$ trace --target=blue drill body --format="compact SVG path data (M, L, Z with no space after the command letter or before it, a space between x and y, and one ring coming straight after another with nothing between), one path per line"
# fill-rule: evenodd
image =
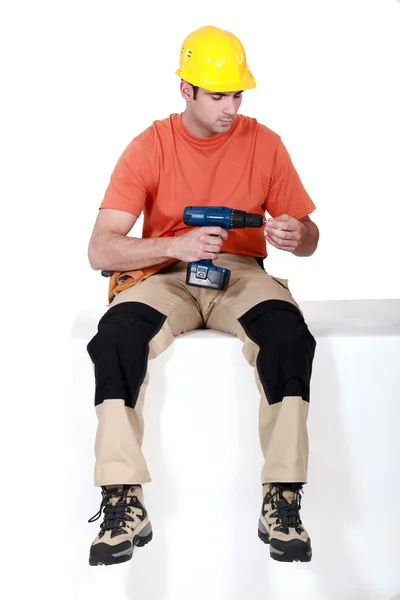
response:
M232 228L232 216L234 213L233 209L217 206L209 207L196 206L192 207L186 207L184 210L183 220L186 225L197 226L218 226L227 230Z
M213 206L209 207L201 206L189 206L184 209L183 221L186 225L202 227L218 226L226 230L249 227L254 228L263 226L265 220L263 215L252 213L221 206ZM201 260L188 263L186 282L187 284L199 287L211 288L225 291L228 286L231 272L225 268L215 266L211 260Z

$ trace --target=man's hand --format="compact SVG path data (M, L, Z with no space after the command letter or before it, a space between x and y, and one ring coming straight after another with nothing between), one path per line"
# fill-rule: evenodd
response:
M187 233L172 239L171 255L176 258L182 261L187 262L195 261L205 259L213 260L217 258L220 252L223 240L228 238L228 233L220 227L197 227Z
M279 249L289 252L295 253L299 246L303 245L308 233L308 227L302 222L288 215L284 214L272 219L268 219L265 226L265 235L267 242Z

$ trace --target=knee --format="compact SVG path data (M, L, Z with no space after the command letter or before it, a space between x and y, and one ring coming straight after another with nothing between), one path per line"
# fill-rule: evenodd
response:
M109 309L98 323L98 332L87 345L87 350L95 367L95 378L96 382L95 403L97 405L110 398L116 398L123 399L128 407L134 408L138 397L140 387L145 376L150 341L161 328L167 316L142 303L130 302L117 305Z
M107 311L100 320L98 324L98 331L88 344L87 349L90 357L95 364L100 356L118 350L123 353L132 351L132 347L145 347L161 328L166 318L164 314L143 303L137 302L125 302L114 306Z
M280 402L284 396L301 396L304 400L309 401L309 387L316 344L316 341L310 332L301 313L296 306L282 300L269 300L258 304L242 316L239 321L248 337L259 346L257 365L261 381L269 403Z

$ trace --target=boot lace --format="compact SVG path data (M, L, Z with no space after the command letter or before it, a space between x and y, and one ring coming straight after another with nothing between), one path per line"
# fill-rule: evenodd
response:
M301 508L301 495L303 492L303 487L298 484L287 484L283 485L275 483L266 496L266 503L271 505L272 509L276 512L270 514L271 517L276 518L276 524L279 526L274 528L289 535L289 528L294 528L298 534L301 534L304 530L299 512ZM294 498L290 504L283 494L284 491L290 491L295 493Z
M100 530L99 537L102 537L107 531L111 531L111 537L127 532L122 528L127 527L127 521L133 521L133 519L129 513L129 505L127 501L127 492L130 486L124 486L123 490L103 491L102 494L102 499L99 510L94 516L89 519L89 523L94 522L100 518L104 508L104 519L100 526ZM111 504L109 500L114 497L119 498L115 504ZM134 496L129 499L131 503L137 502L137 498Z

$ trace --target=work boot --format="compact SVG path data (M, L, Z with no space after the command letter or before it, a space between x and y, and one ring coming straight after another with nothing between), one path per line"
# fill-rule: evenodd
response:
M99 511L88 522L93 522L100 518L104 508L104 519L100 526L100 531L90 548L89 564L93 566L100 565L110 565L124 562L130 560L135 546L143 546L152 540L152 527L143 503L143 493L140 485L123 485L102 487L102 500Z
M258 536L265 543L270 545L270 554L273 559L284 562L291 562L295 561L306 562L311 561L312 554L311 541L308 534L302 525L300 516L302 485L294 483L263 484L263 503L258 526Z

